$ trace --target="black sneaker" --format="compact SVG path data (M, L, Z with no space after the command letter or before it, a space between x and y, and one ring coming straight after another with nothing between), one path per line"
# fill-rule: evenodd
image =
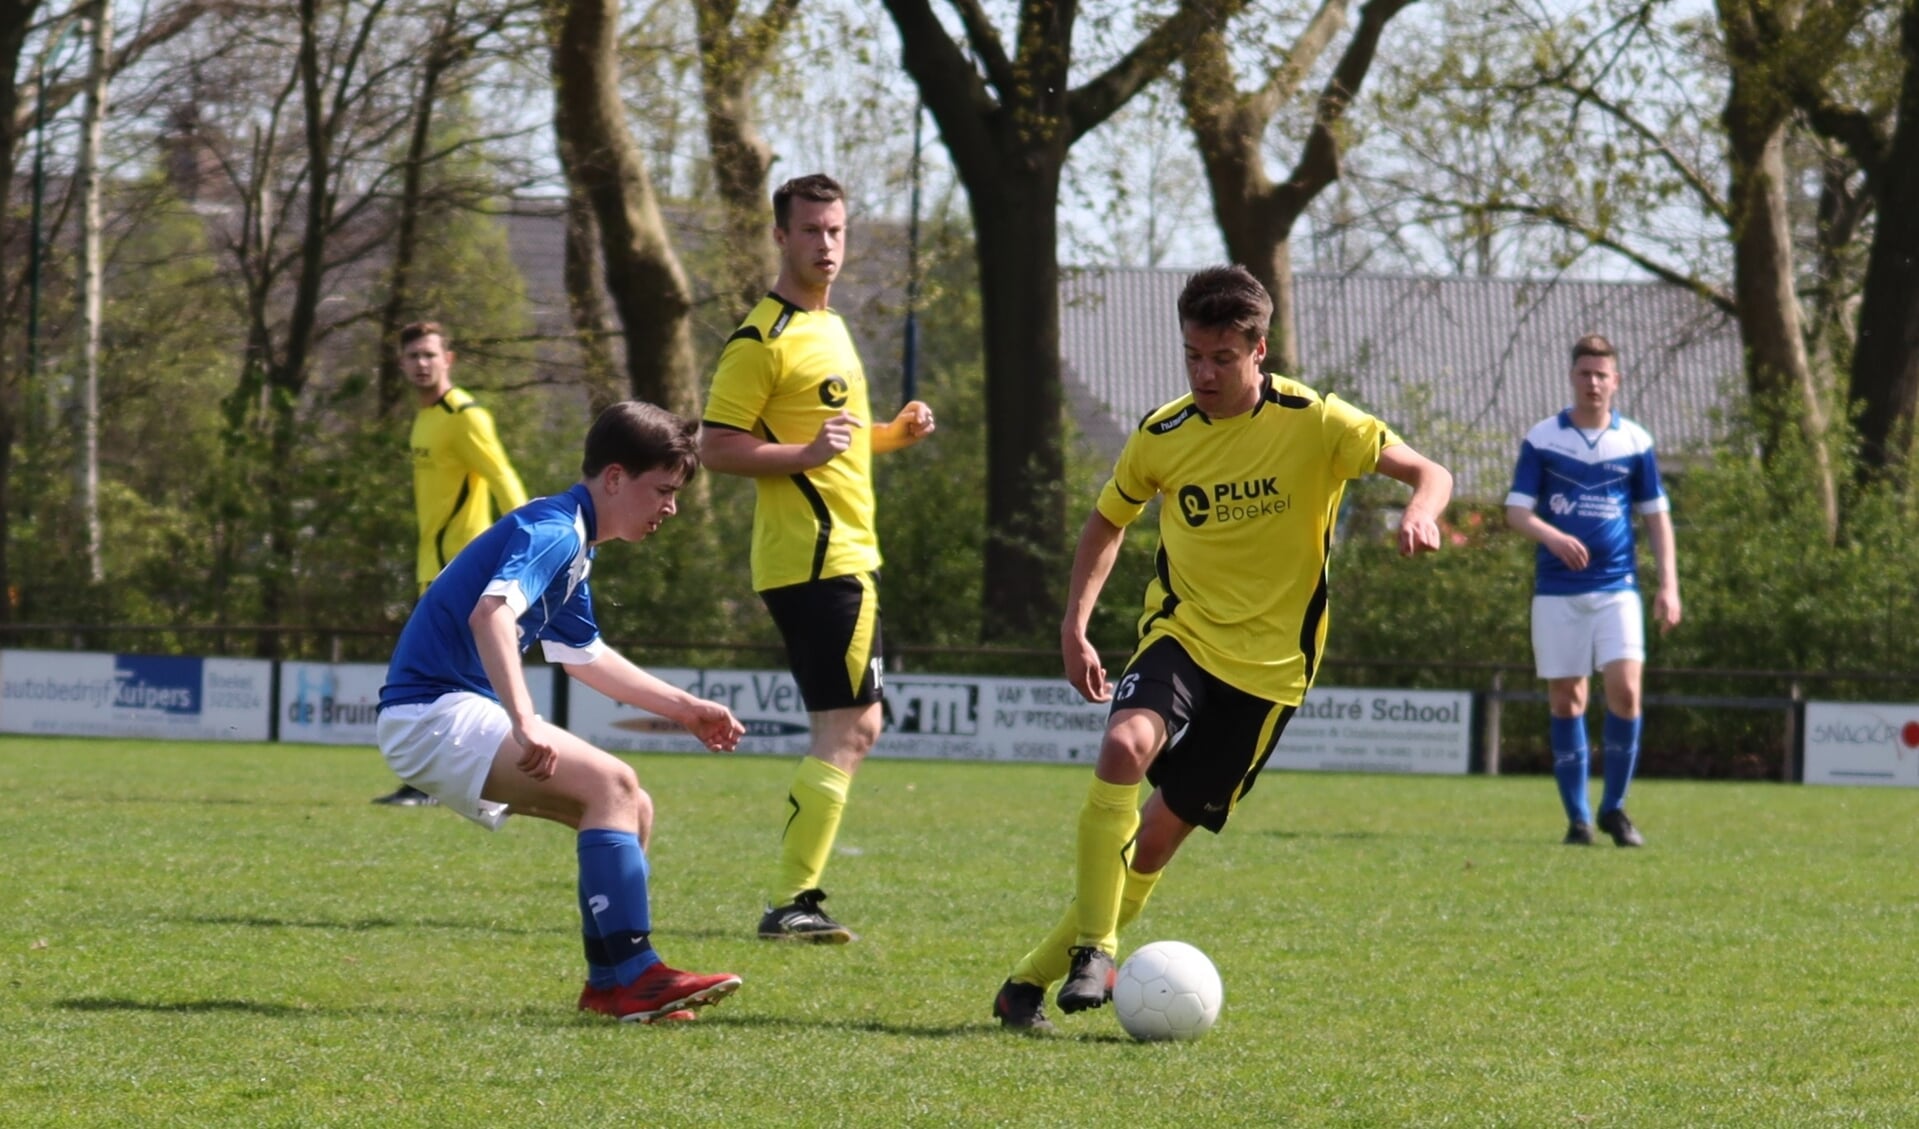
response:
M1102 1006L1111 997L1116 975L1116 967L1112 956L1097 947L1072 947L1070 971L1058 991L1056 998L1061 1010L1069 1014Z
M790 904L766 910L758 925L758 937L764 940L788 940L840 944L857 940L857 935L833 919L819 905L827 896L821 889L802 890Z
M1593 845L1595 841L1594 829L1591 824L1575 822L1570 824L1563 840L1563 845Z
M392 793L375 798L372 802L381 805L410 807L417 806L435 806L439 803L435 797L410 785L403 784Z
M998 992L993 1007L993 1012L1003 1028L1032 1033L1053 1033L1056 1029L1045 1014L1043 1007L1045 988L1008 979Z
M1637 830L1623 808L1600 814L1598 821L1598 827L1609 834L1617 847L1638 847L1644 845L1644 838Z

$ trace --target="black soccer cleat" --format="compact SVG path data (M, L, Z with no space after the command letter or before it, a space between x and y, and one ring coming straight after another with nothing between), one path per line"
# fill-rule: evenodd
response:
M407 784L403 784L392 793L375 798L372 802L380 805L409 807L418 806L436 806L439 802L434 796Z
M1062 1011L1069 1014L1099 1007L1111 998L1117 970L1112 956L1097 947L1072 947L1070 971L1057 993L1056 1000Z
M1044 1012L1044 987L1027 984L1009 979L1002 985L994 1001L993 1012L1003 1028L1020 1032L1051 1034L1056 1030Z
M1591 824L1575 822L1570 824L1562 842L1565 845L1593 845L1595 841L1594 829Z
M1599 815L1598 827L1610 835L1617 847L1639 847L1644 845L1644 838L1638 831L1622 807Z
M767 909L758 924L758 937L763 940L786 940L833 944L847 943L858 939L856 934L832 918L819 905L828 895L816 888L799 892L790 904Z

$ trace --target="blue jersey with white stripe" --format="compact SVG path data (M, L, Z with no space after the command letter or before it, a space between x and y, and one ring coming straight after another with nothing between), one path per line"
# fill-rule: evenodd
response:
M380 697L380 707L431 701L450 692L469 691L499 700L482 666L469 619L483 595L500 595L516 613L520 650L525 651L538 638L550 662L588 663L605 650L595 622L588 583L596 525L593 503L584 484L560 494L536 499L506 515L462 549L426 589L400 635Z
M1652 438L1643 428L1614 411L1608 427L1589 433L1575 425L1568 409L1533 426L1522 442L1506 506L1527 507L1556 528L1581 540L1589 552L1587 567L1574 573L1542 545L1536 550L1536 595L1568 595L1636 588L1637 567L1632 514L1665 512L1670 506L1660 480Z

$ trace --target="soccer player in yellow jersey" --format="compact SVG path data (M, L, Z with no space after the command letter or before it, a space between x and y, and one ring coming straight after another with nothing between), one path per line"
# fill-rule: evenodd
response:
M417 322L401 328L398 341L402 370L414 388L420 405L409 438L418 528L417 577L421 593L464 546L492 525L495 500L502 515L527 503L527 494L499 441L491 415L466 392L453 386L451 372L455 357L447 332L436 322ZM373 802L394 806L429 806L435 802L428 794L405 784Z
M908 447L934 431L934 415L923 402L908 403L891 422L873 424L867 382L846 325L828 306L830 288L844 263L847 223L843 189L828 176L816 174L788 180L772 196L780 270L771 292L749 313L722 352L703 416L701 462L712 470L754 478L757 488L752 547L752 582L784 638L790 667L809 715L812 738L788 791L775 886L757 930L761 939L845 943L856 936L823 910L820 882L837 834L852 779L881 730L882 654L877 582L881 558L875 532L871 455Z
M1089 794L1078 816L1076 898L1048 936L1019 962L996 996L994 1012L1006 1028L1051 1031L1043 1005L1047 985L1064 977L1056 1000L1069 1013L1100 1006L1111 994L1118 929L1136 917L1165 867L1195 826L1217 833L1256 778L1313 680L1327 626L1327 560L1343 488L1349 480L1375 471L1413 486L1398 533L1398 550L1407 556L1439 547L1438 517L1451 497L1451 474L1409 447L1382 422L1337 398L1261 371L1273 303L1261 284L1241 266L1203 269L1189 279L1178 301L1190 393L1155 410L1131 434L1078 540L1061 634L1067 680L1088 700L1113 702ZM1147 588L1136 651L1112 685L1086 633L1089 617L1114 563L1125 529L1156 495L1162 498L1156 573ZM1152 785L1143 807L1138 796L1142 779Z

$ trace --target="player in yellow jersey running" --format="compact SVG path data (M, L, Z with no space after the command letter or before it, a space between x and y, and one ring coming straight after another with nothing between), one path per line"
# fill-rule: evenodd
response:
M494 502L501 516L527 503L527 494L498 438L492 418L468 393L452 385L451 372L455 357L450 337L438 322L412 322L400 330L398 341L402 370L417 394L419 409L409 435L418 531L416 562L418 584L421 593L463 547L487 529L495 519ZM429 806L436 802L429 794L405 784L373 802L394 806Z
M827 176L816 174L788 180L772 196L780 270L771 291L746 317L723 350L703 414L701 462L712 470L754 478L757 488L752 548L752 582L783 636L791 669L810 718L811 738L788 792L775 887L757 930L762 939L844 943L856 936L824 911L820 881L836 838L851 781L881 730L882 650L877 583L881 558L875 531L871 456L913 445L935 430L933 411L915 400L889 422L873 423L865 373L844 322L828 305L830 289L845 261L847 217L842 187Z
M1111 995L1118 930L1136 917L1167 864L1195 826L1217 833L1253 783L1314 679L1327 626L1327 559L1345 482L1375 471L1414 487L1398 532L1399 551L1408 556L1439 547L1437 519L1451 497L1451 473L1404 444L1383 422L1336 398L1261 371L1273 303L1261 284L1241 266L1203 269L1188 280L1178 302L1190 393L1155 410L1132 432L1083 530L1074 559L1061 635L1066 678L1088 701L1113 702L1089 794L1078 816L1076 898L1048 936L1016 965L995 999L994 1012L1006 1028L1051 1031L1043 1005L1047 985L1064 977L1057 1001L1066 1013L1100 1006ZM1112 685L1087 634L1088 619L1115 561L1125 529L1156 495L1162 497L1156 572L1147 589L1136 651ZM1152 784L1142 810L1140 781Z

